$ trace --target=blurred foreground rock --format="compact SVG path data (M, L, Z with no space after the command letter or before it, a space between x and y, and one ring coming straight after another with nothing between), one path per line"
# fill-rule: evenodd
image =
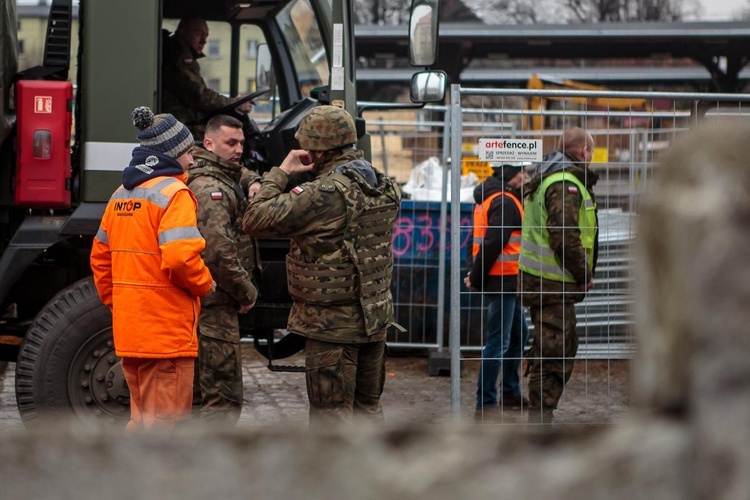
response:
M120 433L60 432L52 431L3 435L0 454L3 465L0 470L1 498L18 499L207 499L211 498L320 499L384 499L535 498L584 499L685 498L682 462L674 460L687 452L686 430L667 422L651 421L597 429L582 427L575 431L526 434L514 428L462 427L357 428L313 432L302 429L263 428L223 433L191 432L185 428L173 435L148 435L126 436Z
M714 124L690 134L671 147L660 168L659 182L654 184L644 209L639 228L639 273L636 292L639 321L639 366L634 367L634 394L643 407L657 413L674 412L676 418L688 425L692 462L685 478L692 483L691 498L720 499L750 499L750 333L750 160L748 154L749 127L738 119L735 123Z
M705 129L689 134L671 148L643 206L639 235L637 291L640 348L634 369L636 410L619 425L553 427L551 431L515 426L485 426L355 427L326 430L273 427L220 431L186 427L169 435L121 433L56 424L35 430L3 433L0 439L0 499L192 499L215 498L322 499L428 499L487 498L548 499L750 499L750 313L750 168L746 152L750 129L738 125Z

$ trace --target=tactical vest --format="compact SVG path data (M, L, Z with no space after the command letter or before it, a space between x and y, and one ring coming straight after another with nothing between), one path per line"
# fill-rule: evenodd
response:
M516 196L509 192L505 191L500 191L489 196L480 204L476 205L474 212L474 223L472 256L476 258L482 247L489 223L489 212L492 202L498 197L504 195L509 197L515 204L522 218L524 214L523 206ZM518 275L518 262L521 249L521 239L522 233L520 228L517 230L513 230L507 245L504 247L491 268L489 272L490 276Z
M554 281L576 283L572 275L560 265L557 257L549 244L549 233L547 229L548 212L545 201L545 194L550 185L556 182L569 182L577 186L583 197L583 201L579 211L579 224L581 244L589 267L593 266L594 251L597 229L596 205L586 187L575 175L568 172L556 172L545 178L538 189L527 197L524 205L525 211L525 216L522 233L522 247L519 262L520 271Z
M208 164L204 164L203 166L193 167L189 170L188 187L193 180L202 176L208 176L216 179L227 186L232 189L238 202L238 214L232 221L232 226L233 238L236 243L241 266L251 274L258 271L260 260L258 250L254 244L253 238L242 229L242 217L248 204L246 196L240 184L233 179L217 167L213 167Z
M399 193L389 179L376 171L378 186L374 189L355 174L345 168L361 160L356 160L336 168L328 177L342 194L346 204L346 226L343 238L343 250L326 256L325 260L312 263L304 262L291 255L287 255L288 285L290 294L295 301L324 306L360 304L364 313L366 334L370 335L380 332L394 320L394 316L390 286L393 268L392 242L395 222L399 208Z

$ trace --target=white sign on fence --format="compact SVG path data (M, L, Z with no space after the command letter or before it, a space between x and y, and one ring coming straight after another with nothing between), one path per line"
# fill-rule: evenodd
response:
M542 145L543 140L531 139L483 138L479 140L478 149L479 160L491 162L516 161L541 162L543 158Z

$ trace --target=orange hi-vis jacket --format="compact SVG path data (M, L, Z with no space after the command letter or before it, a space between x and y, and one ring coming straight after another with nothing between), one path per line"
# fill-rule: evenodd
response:
M489 225L489 211L493 200L499 196L507 196L516 204L522 219L524 213L522 204L516 196L507 191L499 191L486 198L482 203L475 206L474 213L474 222L472 256L476 258L481 249L487 229ZM522 232L520 228L511 232L510 240L499 255L489 272L489 276L498 276L517 275L519 271L518 262L521 250L521 242Z
M187 176L159 176L148 180L130 190L120 186L110 198L92 247L91 262L96 287L103 303L111 308L113 315L113 330L116 354L122 357L156 358L196 357L198 352L197 325L200 309L200 298L211 291L212 278L200 255L206 244L196 226L196 199L184 182Z

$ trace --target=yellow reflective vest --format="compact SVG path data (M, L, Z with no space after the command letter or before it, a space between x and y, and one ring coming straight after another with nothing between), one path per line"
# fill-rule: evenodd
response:
M579 213L579 226L581 242L587 260L587 264L590 268L593 263L597 231L596 205L591 195L582 182L574 174L562 171L551 174L544 179L537 190L526 198L524 205L525 216L523 221L521 255L519 261L519 269L523 272L546 279L561 282L577 283L575 279L563 266L549 244L549 233L547 229L548 212L545 201L546 190L555 182L569 182L576 185L584 198Z

